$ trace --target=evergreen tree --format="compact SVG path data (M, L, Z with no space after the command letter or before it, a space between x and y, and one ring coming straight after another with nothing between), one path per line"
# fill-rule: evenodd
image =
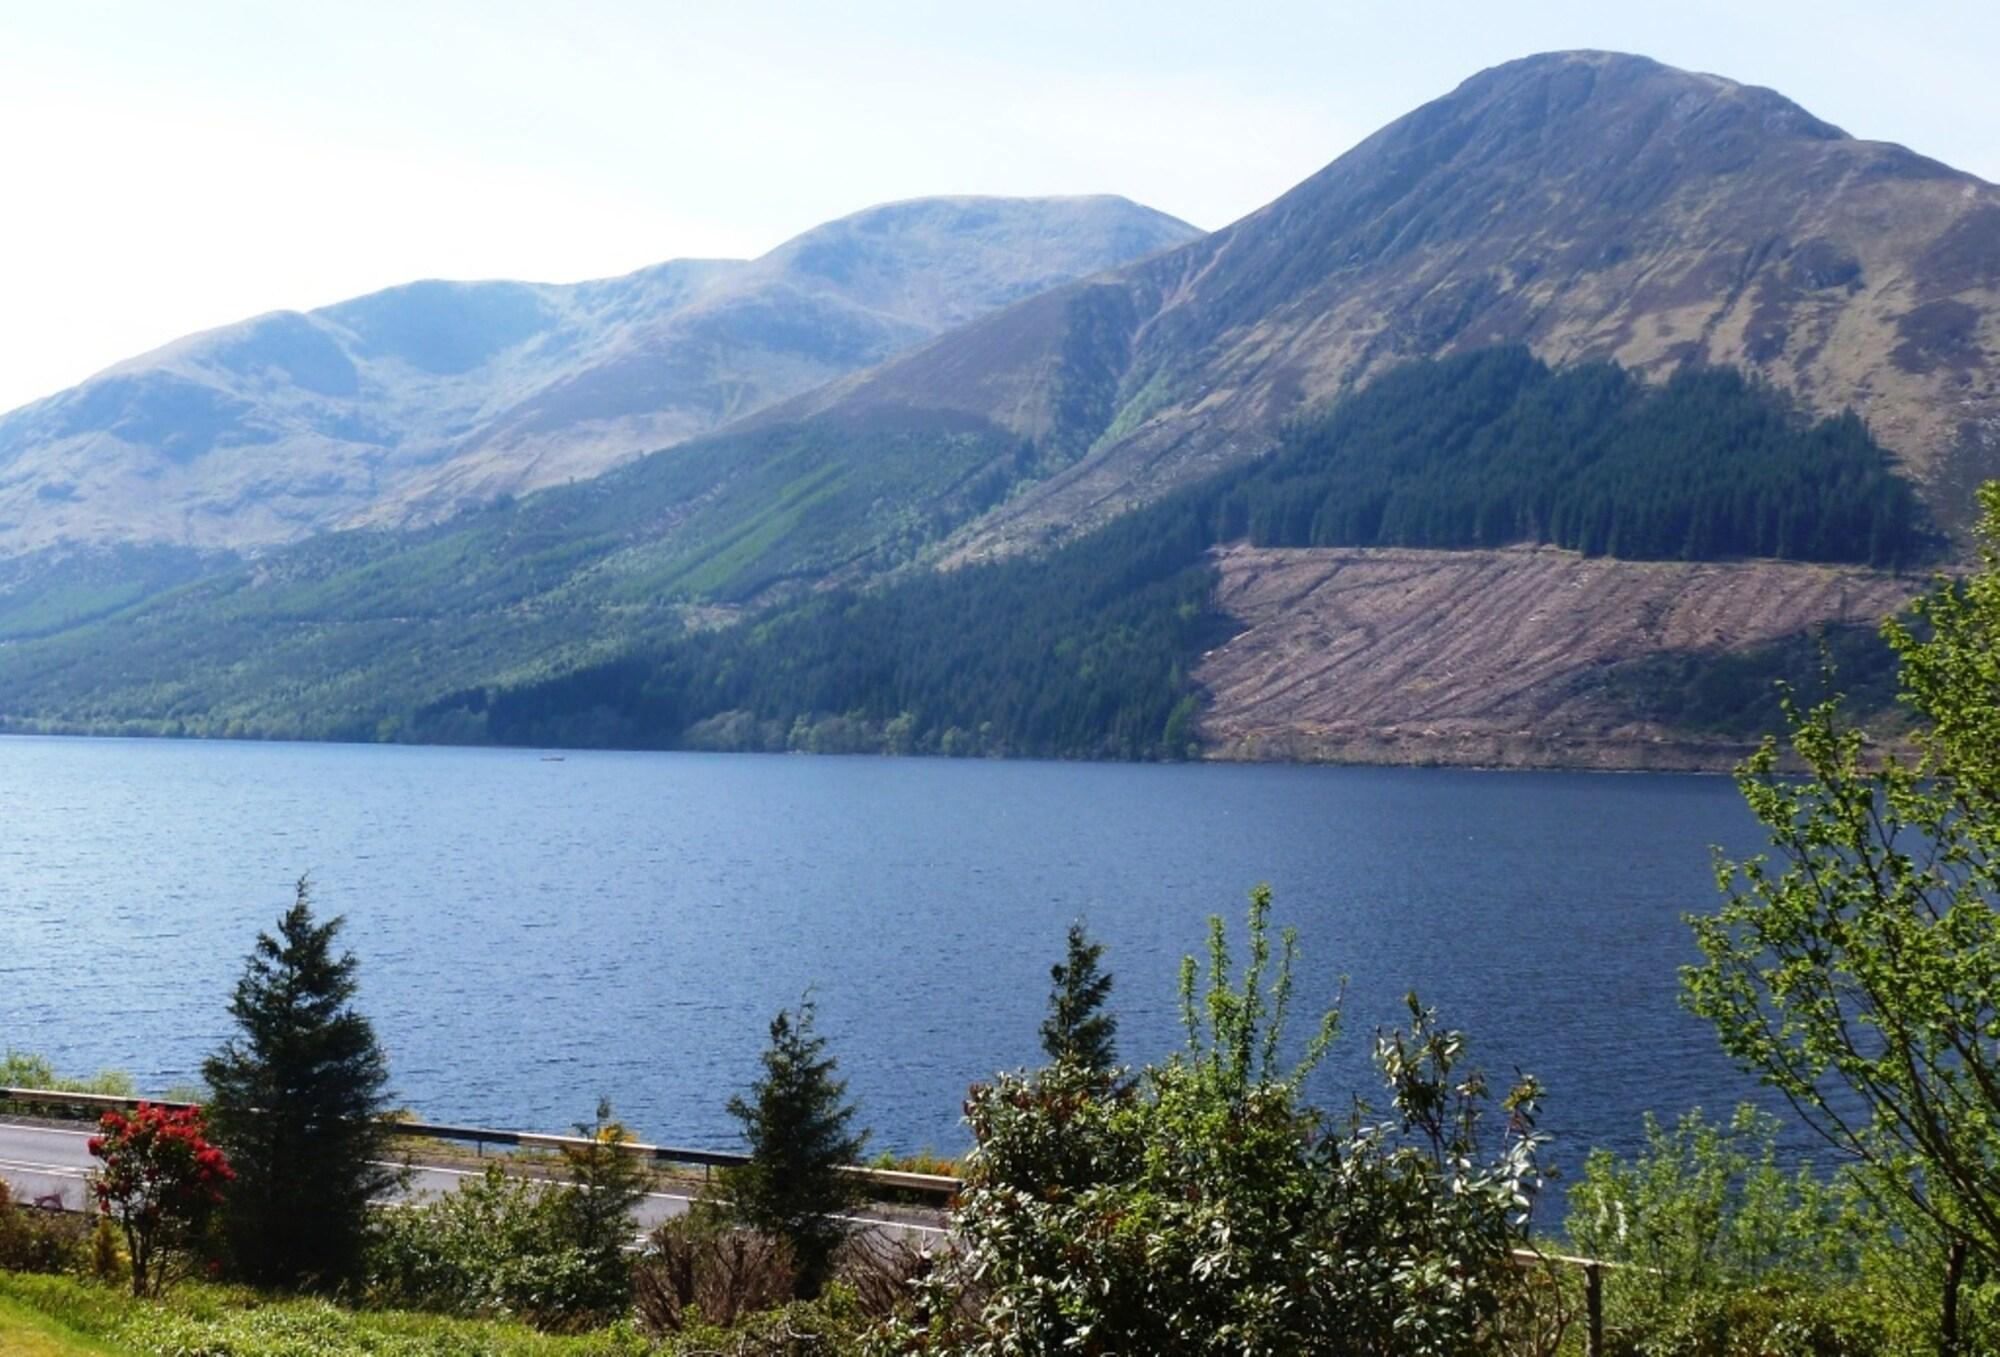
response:
M396 1172L384 1166L387 1063L368 1020L352 1009L358 964L352 953L335 954L333 945L344 920L315 921L305 880L300 878L294 904L279 921L277 935L260 933L229 1008L240 1031L203 1064L204 1077L213 1092L209 1119L238 1176L223 1209L226 1235L235 1266L245 1278L265 1285L334 1287L357 1274L371 1201L397 1181Z
M1068 929L1066 959L1051 968L1052 985L1048 1016L1041 1028L1042 1045L1052 1061L1072 1063L1092 1072L1106 1072L1116 1064L1115 1040L1116 1018L1103 1010L1112 988L1112 976L1099 968L1104 946L1089 939L1082 921L1073 922Z
M850 1131L855 1109L846 1099L846 1083L835 1076L837 1061L824 1053L825 1038L815 1032L815 1007L808 996L795 1011L781 1011L770 1025L770 1045L761 1057L765 1075L752 1084L751 1098L731 1097L727 1110L743 1124L751 1162L726 1173L722 1187L728 1214L741 1223L785 1242L792 1252L800 1297L816 1297L829 1274L834 1254L848 1230L839 1217L853 1210L861 1200L860 1184L842 1169L860 1158L868 1134Z
M593 1122L576 1124L576 1132L587 1144L563 1147L561 1153L571 1186L561 1200L568 1234L585 1260L590 1275L584 1298L585 1307L608 1315L623 1309L631 1300L632 1272L623 1250L633 1232L632 1215L651 1183L645 1164L625 1147L634 1139L625 1126L615 1120L609 1100L600 1097Z

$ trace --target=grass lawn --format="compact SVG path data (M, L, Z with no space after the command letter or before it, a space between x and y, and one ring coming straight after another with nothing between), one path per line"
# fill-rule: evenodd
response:
M234 1357L639 1357L647 1346L629 1330L608 1329L575 1336L552 1336L512 1322L447 1318L421 1313L344 1309L320 1300L283 1298L232 1287L183 1282L160 1301L138 1301L121 1289L74 1278L0 1272L0 1353L7 1357L153 1357L178 1353L227 1353Z
M131 1350L81 1335L50 1318L4 1297L0 1297L0 1351L11 1357L107 1357L112 1354L126 1354Z

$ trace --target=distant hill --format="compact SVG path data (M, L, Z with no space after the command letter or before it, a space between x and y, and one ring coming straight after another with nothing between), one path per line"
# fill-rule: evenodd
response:
M1517 346L1403 364L1318 419L1288 428L1273 456L1216 473L1047 553L937 570L907 570L879 587L778 590L769 570L835 546L793 512L840 485L758 486L740 533L711 540L649 533L650 475L687 469L705 446L414 536L332 534L51 639L0 646L0 719L150 732L632 746L1177 758L1209 737L1241 753L1387 749L1344 704L1409 716L1434 711L1437 693L1482 708L1481 720L1439 716L1465 753L1559 762L1588 729L1593 760L1658 733L1609 680L1676 700L1691 720L1727 716L1687 686L1671 653L1709 643L1781 641L1808 622L1864 623L1905 601L1918 585L1891 570L1936 550L1913 495L1854 418L1801 421L1784 397L1726 370L1690 371L1652 386L1607 363L1552 370ZM1734 687L1755 693L1757 673L1813 678L1809 644L1747 671ZM726 587L766 595L754 619L692 598ZM876 436L876 455L896 469L940 442ZM768 449L747 438L725 445L736 454L828 451L795 432ZM1560 712L1573 737L1549 741L1535 721ZM1605 557L1672 565L1606 570ZM1441 652L1450 654L1447 675L1421 672ZM1471 579L1477 596L1454 601L1452 583ZM1700 741L1674 758L1700 763Z
M1554 364L1606 359L1658 378L1687 363L1736 366L1826 416L1852 407L1920 484L1942 522L1958 525L1977 480L2000 473L2000 188L1894 145L1855 139L1774 92L1610 52L1537 55L1488 70L1386 127L1271 204L1210 235L1117 272L1037 296L879 367L765 412L760 423L810 418L859 428L984 423L1030 438L1064 465L965 531L954 546L960 559L1036 545L1105 519L1211 469L1264 452L1285 420L1406 359L1519 342Z
M180 340L0 418L0 557L64 544L255 550L340 526L429 523L494 497L593 476L640 454L678 443L1056 284L1138 259L1197 234L1184 223L1117 197L1036 199L934 198L879 206L811 230L754 261L679 260L613 279L563 286L508 282L417 282L306 313L277 312Z
M62 598L8 603L0 573L0 726L381 738L553 738L768 746L824 727L826 749L928 732L934 748L1134 755L1204 751L1419 760L1716 764L1755 718L1763 679L1813 657L1821 625L1861 628L1919 586L1902 570L1951 550L1975 480L2000 473L2000 189L1895 146L1853 139L1774 93L1616 53L1555 53L1498 66L1390 125L1267 207L1220 231L1022 299L662 453L442 522L322 535L143 602L75 571ZM1506 643L1534 686L1491 701L1469 649ZM1469 581L1484 605L1440 631L1436 604ZM1571 568L1603 555L1648 563L1626 571ZM1017 568L993 585L967 568L1002 559ZM1181 511L1220 485L1229 489L1206 518ZM1461 569L1438 561L1445 551L1485 554Z

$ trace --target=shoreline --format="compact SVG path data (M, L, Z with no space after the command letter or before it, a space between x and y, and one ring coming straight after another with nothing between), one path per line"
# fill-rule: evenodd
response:
M1106 757L995 754L961 755L881 750L834 751L694 748L683 746L605 745L516 745L487 742L438 742L259 735L219 735L64 727L29 729L0 723L0 739L121 741L249 746L296 745L359 749L478 750L558 757L588 753L827 758L1145 766L1257 765L1286 767L1432 768L1462 771L1727 775L1757 748L1756 741L1720 740L1709 742L1661 735L1645 740L1583 740L1571 744L1533 735L1409 735L1392 729L1378 732L1279 731L1205 745L1195 756L1180 760L1143 760Z

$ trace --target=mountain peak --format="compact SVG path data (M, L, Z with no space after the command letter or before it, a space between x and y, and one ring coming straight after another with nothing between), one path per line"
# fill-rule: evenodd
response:
M1335 399L1402 361L1498 344L1523 344L1552 365L1607 359L1656 379L1690 365L1739 367L1825 416L1856 409L1919 481L1949 528L1969 480L2000 469L2000 348L1992 298L2000 287L2000 190L1893 144L1859 140L1770 90L1613 51L1535 54L1488 69L1383 128L1265 207L1210 235L1099 280L1048 293L786 409L897 428L913 415L989 422L1033 441L1056 469L966 530L954 560L1034 547L1094 524L1228 462L1258 454L1288 419Z
M1766 135L1822 140L1851 139L1843 130L1816 117L1778 92L1711 74L1683 70L1644 56L1605 50L1581 49L1535 54L1497 65L1471 76L1440 104L1464 98L1483 108L1495 99L1526 99L1540 102L1549 116L1586 115L1597 116L1622 109L1635 112L1649 105L1665 105L1667 117L1684 122L1700 118L1751 118Z

